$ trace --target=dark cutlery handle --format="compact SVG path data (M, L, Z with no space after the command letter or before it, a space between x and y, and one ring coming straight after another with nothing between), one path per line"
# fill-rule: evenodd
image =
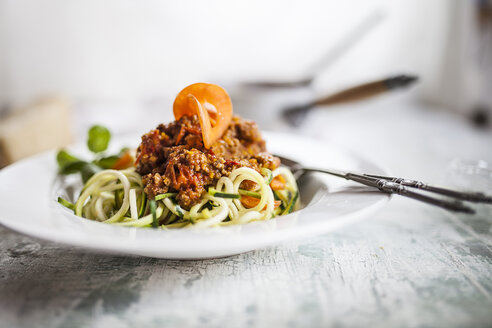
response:
M419 181L401 178L380 176L376 175L368 175L366 176L382 179L400 184L406 186L427 191L462 200L466 201L492 204L492 197L480 192L470 192L458 191L446 188L438 187L430 185L424 183Z
M352 173L346 173L346 179L354 181L377 188L385 193L395 194L414 199L452 211L472 214L475 213L473 209L458 200L446 200L433 197L412 191L402 185L395 182L385 180Z

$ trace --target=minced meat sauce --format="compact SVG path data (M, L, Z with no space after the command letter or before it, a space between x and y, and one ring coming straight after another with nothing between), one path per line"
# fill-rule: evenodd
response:
M220 177L227 176L235 169L239 167L248 167L258 171L262 168L273 170L280 165L280 160L266 151L265 143L255 123L235 116L223 136L214 143L208 150L204 148L198 116L183 116L178 120L165 125L161 124L157 128L142 136L142 142L137 150L136 171L143 176L144 190L148 197L152 199L157 195L168 192L177 192L176 198L180 206L187 209L199 202L208 186L215 185ZM252 190L255 184L245 182L240 187Z

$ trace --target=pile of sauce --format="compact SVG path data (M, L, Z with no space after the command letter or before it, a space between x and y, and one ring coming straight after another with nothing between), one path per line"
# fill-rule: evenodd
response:
M202 133L198 116L183 116L178 120L165 125L161 124L157 128L142 136L142 141L137 150L136 170L143 178L145 194L152 200L156 195L169 192L177 192L176 200L183 208L188 209L199 202L209 186L214 186L220 177L227 176L235 169L241 167L248 167L260 172L262 167L273 170L280 165L280 160L276 157L267 152L265 144L257 125L253 121L245 120L237 116L233 117L227 129L220 139L216 140L209 149L204 148ZM251 190L256 186L253 182L245 181L240 187Z

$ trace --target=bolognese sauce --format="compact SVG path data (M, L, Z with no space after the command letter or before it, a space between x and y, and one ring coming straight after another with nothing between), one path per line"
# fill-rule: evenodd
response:
M144 190L148 197L152 199L157 195L169 192L177 192L176 199L180 206L187 209L199 202L207 187L215 184L221 176L227 176L235 169L241 167L251 168L259 172L263 167L274 171L280 164L280 160L266 151L265 142L257 126L253 121L245 120L237 116L233 117L224 134L207 149L204 145L200 123L197 115L187 116L181 118L168 124L161 124L155 129L142 136L142 140L137 150L136 170L143 178ZM245 180L240 187L251 190L256 186L254 182Z

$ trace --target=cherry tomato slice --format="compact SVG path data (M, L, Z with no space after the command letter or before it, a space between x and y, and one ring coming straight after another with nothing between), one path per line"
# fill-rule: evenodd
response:
M270 186L272 189L273 190L281 190L285 189L286 185L286 181L285 180L281 175L278 175L271 181Z
M202 132L203 140L205 148L209 149L215 141L221 137L228 127L231 121L233 112L231 99L225 90L219 86L213 84L203 83L197 83L186 87L178 94L174 102L173 109L174 115L176 120L186 115L198 115Z
M251 208L257 206L260 201L260 199L253 197L245 195L242 195L240 199L241 203L247 208ZM275 209L279 207L282 201L276 200L274 202L274 207ZM265 207L264 209L266 209L266 204Z
M119 170L125 169L133 165L134 161L134 159L130 152L125 152L118 160L113 166L112 169Z

